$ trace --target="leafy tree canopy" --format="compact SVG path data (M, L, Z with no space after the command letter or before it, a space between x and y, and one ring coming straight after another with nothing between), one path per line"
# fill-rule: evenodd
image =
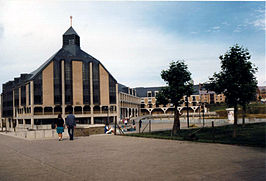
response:
M184 95L188 95L192 94L193 90L193 83L191 78L191 74L188 70L187 65L183 62L185 61L178 61L174 62L174 61L170 63L169 69L165 70L162 70L161 75L162 79L166 82L167 86L161 89L162 90L158 93L156 97L159 104L163 104L166 105L167 103L171 103L175 105L176 106L180 105L182 100L181 100Z
M221 71L218 73L214 73L213 77L210 79L210 83L208 89L214 90L215 92L219 93L223 92L226 97L226 102L229 106L233 106L239 104L243 105L248 103L253 100L256 93L257 81L254 74L258 69L249 61L251 57L247 49L245 49L236 44L235 46L231 47L229 51L219 57L221 61Z

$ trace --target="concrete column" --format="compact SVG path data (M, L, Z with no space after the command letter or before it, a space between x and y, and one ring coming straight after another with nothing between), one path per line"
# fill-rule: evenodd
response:
M12 128L14 127L13 124L13 119L10 119L11 129L11 131L15 130Z
M35 118L31 117L31 127L33 130L34 126L34 119Z
M107 121L109 119L108 124L110 124L110 117L111 117L110 114L110 106L108 104L107 109ZM109 118L108 118L108 117L109 117Z
M23 127L24 129L26 127L26 123L24 118L23 120Z
M10 130L9 125L9 119L7 118L5 119L6 123L6 130L9 131Z
M19 107L21 107L21 88L19 88Z
M33 130L34 124L34 86L33 81L30 82L30 86L31 92L30 90L31 96L30 94L31 98L31 127Z
M126 117L129 117L129 108L126 108L127 112L126 110Z
M65 76L64 71L65 73L64 68L64 61L61 61L61 71L62 69L61 74L61 79L62 83L61 81L62 89L62 117L65 121L66 114L65 116Z
M93 106L94 108L93 101L93 79L92 74L93 76L92 71L93 71L92 67L92 63L91 61L89 66L90 68L90 100L91 114L91 124L94 124L94 117Z
M13 89L13 118L15 118L16 114L15 101L15 93Z
M118 117L120 120L122 116L122 108L120 106L119 111L121 113Z
M94 106L92 104L91 109L91 124L94 124L94 117L93 110Z

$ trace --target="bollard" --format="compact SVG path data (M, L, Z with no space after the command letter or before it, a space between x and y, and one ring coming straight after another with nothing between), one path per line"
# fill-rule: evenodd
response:
M139 123L139 134L140 132L142 122L140 118Z
M114 135L116 135L117 122L117 119L115 117L115 122Z

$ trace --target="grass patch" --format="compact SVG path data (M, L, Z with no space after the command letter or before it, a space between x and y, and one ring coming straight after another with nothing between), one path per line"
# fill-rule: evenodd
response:
M212 143L212 142L225 144L242 145L247 146L262 147L266 147L265 139L266 123L255 123L251 124L246 124L244 128L240 124L237 129L237 138L232 138L233 130L233 125L215 127L214 132L214 140L212 135L213 129L211 128L205 128L181 129L181 135L171 136L171 131L159 131L148 133L140 133L125 134L125 136L130 136L150 138L164 139L179 140L185 140L199 142L205 142ZM192 137L191 135L194 133Z

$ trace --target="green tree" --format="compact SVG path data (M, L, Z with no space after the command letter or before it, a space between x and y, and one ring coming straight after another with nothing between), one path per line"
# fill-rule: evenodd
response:
M170 63L169 69L165 70L162 70L161 75L162 79L166 82L167 86L161 89L159 93L158 93L156 97L158 104L162 104L165 105L168 103L172 103L174 106L174 122L172 131L172 135L175 135L177 132L180 133L180 124L179 113L177 109L179 105L183 103L182 99L184 95L188 95L192 94L193 90L193 85L191 77L191 73L189 72L186 64L182 61L178 61L174 62L174 61Z
M235 46L231 47L229 51L219 57L221 61L221 71L218 73L214 73L213 77L210 80L209 89L211 89L218 93L223 93L226 97L226 102L228 106L234 106L234 128L233 137L236 137L237 122L238 112L238 104L242 106L244 114L243 115L243 123L245 116L246 106L254 97L256 93L257 83L256 79L254 75L257 70L257 68L249 61L251 57L247 49L245 49L236 44Z

